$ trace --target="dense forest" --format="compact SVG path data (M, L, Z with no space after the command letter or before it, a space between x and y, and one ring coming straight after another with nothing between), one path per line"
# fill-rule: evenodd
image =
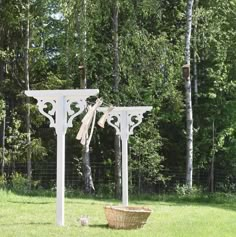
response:
M236 0L207 0L177 0L95 0L0 0L0 145L1 175L9 180L15 175L25 175L31 183L40 181L41 186L51 188L55 186L56 154L56 137L55 130L49 127L49 121L39 113L35 101L24 94L24 90L63 89L100 89L99 97L103 98L105 105L122 106L153 106L152 112L146 113L143 122L129 139L129 183L132 192L156 192L185 184L192 186L189 182L186 167L191 152L193 184L210 191L236 191L236 79ZM82 114L80 118L75 119L73 129L68 129L66 136L66 186L90 192L99 191L116 193L119 197L121 181L120 172L121 167L120 140L113 128L106 126L104 130L96 126L88 153L75 138L81 124ZM187 128L190 104L187 98L191 100L193 122L191 131ZM190 32L189 58L186 62L186 39ZM183 74L183 67L186 63L190 68L190 74L187 79ZM193 142L192 151L187 144L191 139ZM187 97L186 80L188 80L189 93ZM191 16L191 30L188 30L189 20ZM90 182L85 181L89 174ZM188 136L192 131L192 139ZM89 102L94 103L93 97ZM86 171L88 164L90 169Z

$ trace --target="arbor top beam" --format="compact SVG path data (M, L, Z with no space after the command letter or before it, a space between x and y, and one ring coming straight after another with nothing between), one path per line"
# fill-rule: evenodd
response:
M123 111L132 112L130 111L137 112L150 111L152 110L152 106L137 106L133 107L115 107L111 110L114 112L119 112ZM103 112L107 111L109 107L99 107L97 110L97 111L102 112Z
M99 91L98 89L72 89L70 90L31 90L25 91L25 93L27 96L38 97L47 97L64 96L70 96L68 97L75 96L80 96L78 97L85 96L89 96L96 95L100 92Z

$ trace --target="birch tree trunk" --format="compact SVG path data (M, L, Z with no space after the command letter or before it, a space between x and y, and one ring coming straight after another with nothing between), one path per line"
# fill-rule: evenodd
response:
M193 67L194 85L194 91L195 105L198 105L198 66L197 68L198 64L197 47L197 34L198 20L198 16L196 16L194 21L194 25L193 34L194 35L193 42L194 53L193 60ZM195 0L194 9L197 10L198 6L199 0Z
M119 84L120 80L119 73L119 51L118 34L118 23L119 25L118 18L118 0L116 0L115 2L114 0L113 13L113 47L114 51L113 68L113 74L114 80L113 89L116 93L117 92L119 91Z
M86 89L87 87L87 24L86 20L87 10L87 0L83 0L83 25L81 28L80 12L77 4L77 14L76 25L78 37L79 36L82 36L82 51L83 65L79 65L80 73L80 88L82 89ZM83 160L83 173L84 185L84 189L86 193L91 193L93 189L94 190L95 190L93 182L91 167L90 162L90 157L89 144L87 139L85 146L83 148L83 152L82 156Z
M66 80L69 80L70 76L69 75L69 24L67 21L66 30L66 43L65 41L66 45L66 56L65 54L66 62Z
M192 103L191 89L190 68L190 50L191 42L192 20L192 12L193 4L194 0L188 0L187 7L186 18L187 16L186 28L185 49L185 64L188 65L188 72L184 71L185 86L186 98L186 136L187 140L186 149L186 159L187 163L186 174L186 184L191 190L192 186L193 164L193 124Z
M30 88L29 73L29 52L30 36L29 32L30 24L29 14L30 8L29 0L28 0L26 6L26 25L25 44L25 55L24 59L25 63L24 62L25 80L25 84L26 90L29 90ZM31 129L30 110L30 97L26 97L27 112L26 113L26 124L27 140L27 144L29 148L28 150L27 148L27 175L30 187L31 185L32 168L31 157Z
M119 75L119 55L118 30L118 26L119 22L118 19L119 13L119 9L118 4L119 4L118 0L116 0L115 2L114 0L113 11L113 48L114 52L113 65L113 79L114 77L113 84L113 89L115 93L118 93L119 89L120 76ZM121 198L121 140L120 135L115 135L114 147L115 151L115 194L117 198Z
M81 83L83 88L86 89L87 87L87 15L87 0L83 0L83 31L82 35L83 39L82 47L83 59L83 69L84 75L82 83Z
M83 167L84 185L85 193L91 193L93 189L94 190L95 190L93 182L91 167L90 162L90 157L89 146L87 142L86 143L84 147L83 154Z

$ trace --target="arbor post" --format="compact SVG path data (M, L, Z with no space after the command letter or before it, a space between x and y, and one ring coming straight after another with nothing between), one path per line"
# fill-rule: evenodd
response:
M132 135L133 133L134 128L139 125L142 121L144 112L153 110L151 106L144 106L142 107L114 107L107 115L107 120L108 124L115 128L116 132L116 135L120 135L122 142L122 203L124 206L128 206L128 143L129 135ZM101 107L97 109L97 110L104 113L108 111L109 108L105 107Z
M38 100L37 101L38 108L41 114L48 118L50 122L50 127L54 127L56 131L57 137L57 186L56 209L56 223L60 226L64 226L64 200L65 178L65 135L68 127L73 127L72 123L74 118L83 112L87 105L86 100L89 97L98 94L99 91L96 89L88 89L84 90L43 90L25 91L25 95L33 97Z

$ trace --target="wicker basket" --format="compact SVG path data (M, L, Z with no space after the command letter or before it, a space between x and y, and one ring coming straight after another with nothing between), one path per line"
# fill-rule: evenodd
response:
M146 222L152 211L151 209L142 207L134 207L114 206L104 206L106 218L107 219L109 227L117 229L132 229L141 228Z

